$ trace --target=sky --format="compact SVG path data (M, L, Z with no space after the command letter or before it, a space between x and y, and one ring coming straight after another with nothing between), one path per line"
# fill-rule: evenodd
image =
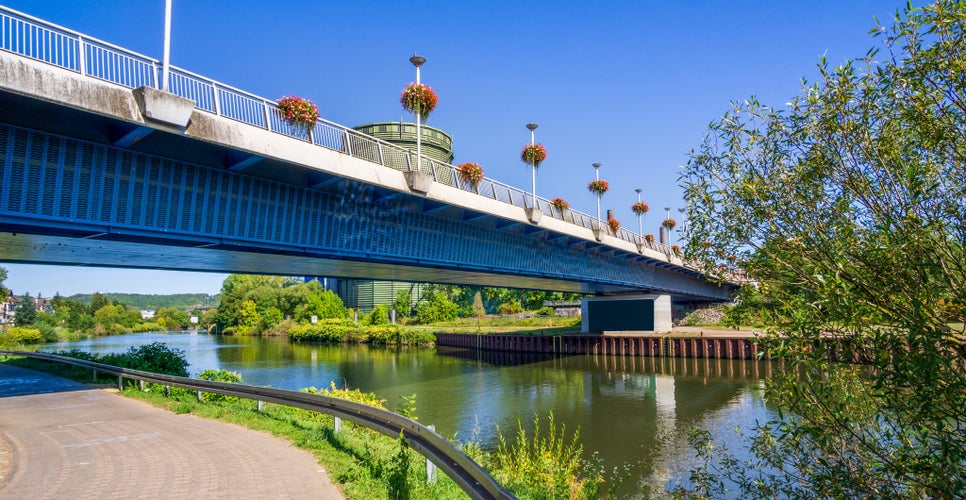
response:
M638 187L652 211L644 218L644 233L655 233L667 206L678 220L677 208L684 206L677 178L691 151L699 146L709 123L723 116L731 102L754 96L777 108L799 93L803 79L817 79L816 65L823 54L832 66L860 56L881 42L869 35L876 15L886 25L904 1L881 0L751 1L738 0L622 1L357 1L173 0L170 64L267 98L296 95L314 100L324 119L347 126L379 121L412 120L399 105L399 92L416 77L408 58L415 52L427 58L420 79L438 92L439 104L427 122L453 136L456 163L472 161L483 165L485 176L529 190L530 168L519 159L520 149L530 140L526 123L537 122L536 139L548 149L548 157L537 171L537 195L566 198L574 209L593 214L596 201L585 185L594 178L593 163L601 163L600 176L611 184L602 201L602 210L612 208L625 227L637 230L637 221L630 209ZM164 0L0 0L5 6L157 59L162 59ZM10 273L4 284L16 292L47 295L101 292L154 293L217 293L225 274L78 268L0 263Z

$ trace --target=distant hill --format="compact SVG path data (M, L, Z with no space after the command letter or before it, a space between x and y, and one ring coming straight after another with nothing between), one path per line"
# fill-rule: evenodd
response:
M155 310L164 307L168 307L183 310L205 307L218 307L218 295L213 296L201 293L169 294L170 295L152 294L108 293L102 293L112 300L138 309ZM68 298L74 299L86 304L90 304L94 294L76 294Z

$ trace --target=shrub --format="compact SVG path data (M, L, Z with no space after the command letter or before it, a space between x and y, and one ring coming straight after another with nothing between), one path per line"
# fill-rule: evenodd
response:
M522 308L519 302L504 302L498 306L498 314L503 315L517 314L522 312Z
M209 369L201 372L198 377L201 380L240 384L244 382L242 375L236 372L222 369ZM229 402L238 401L237 397L214 393L202 392L202 401L224 401Z
M290 329L288 333L289 339L293 341L312 341L335 342L342 342L346 340L348 336L349 328L350 323L344 320L334 319L332 320L323 320L313 324L307 324L297 325Z
M9 329L5 334L5 335L10 342L21 344L35 344L42 343L44 340L40 329L17 326Z
M377 305L371 312L364 316L361 322L364 325L383 325L391 323L389 318L390 310L388 305Z
M182 350L169 348L166 344L159 342L138 346L133 346L122 354L108 354L101 357L97 361L115 366L137 370L187 377L188 375L187 369L188 363Z
M416 321L421 324L426 324L456 320L458 317L458 306L441 294L437 294L427 301L420 302L416 308Z

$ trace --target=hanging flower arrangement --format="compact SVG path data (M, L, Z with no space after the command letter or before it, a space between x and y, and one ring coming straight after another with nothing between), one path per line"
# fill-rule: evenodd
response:
M663 221L662 224L663 227L669 230L673 230L676 225L676 221L674 219L668 218Z
M671 247L671 251L676 255L680 255L681 250L680 246L676 245L672 245Z
M646 234L644 237L644 240L648 243L650 244L654 242L654 235L650 234Z
M612 218L608 218L610 219L607 219L607 223L613 232L614 233L616 234L620 228L620 222L616 219Z
M588 185L588 190L598 195L603 195L609 188L609 183L605 180L597 180L591 181Z
M565 211L569 209L569 203L565 200L561 198L555 198L550 202L553 207L557 209L560 213L564 213Z
M521 158L526 164L531 164L535 167L537 167L547 158L547 152L545 148L542 144L528 144L521 150Z
M456 168L460 176L464 182L468 183L475 188L484 178L483 169L479 164L471 162L459 164Z
M428 119L429 114L433 111L438 102L438 97L435 91L427 85L411 83L404 88L401 96L400 101L404 109L410 112L417 114L424 120Z
M276 101L276 106L285 121L289 124L308 129L313 126L319 117L319 111L315 104L310 100L294 96L286 96Z
M649 210L649 206L644 202L638 201L631 206L632 211L637 215L642 215L646 214Z

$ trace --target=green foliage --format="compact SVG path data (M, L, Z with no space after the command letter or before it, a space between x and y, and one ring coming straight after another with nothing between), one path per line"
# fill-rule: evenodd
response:
M8 278L8 272L6 268L0 267L0 302L4 302L9 298L10 290L4 287L3 282Z
M304 388L300 391L312 394L318 394L337 398L355 402L382 409L387 409L384 405L385 401L379 398L373 393L363 393L358 389L338 388L333 381L328 389L318 389L314 387Z
M44 339L40 329L16 326L6 330L3 334L3 343L6 344L10 343L19 344L36 344L44 342Z
M893 28L879 26L871 32L884 41L883 47L833 69L820 63L821 81L807 86L779 112L752 99L733 105L733 110L712 125L704 143L692 155L682 177L688 203L688 256L705 265L705 271L724 277L740 265L758 284L741 290L742 303L754 304L770 324L772 354L795 368L793 374L770 381L769 396L791 418L756 430L754 457L760 485L745 492L749 495L808 497L817 492L833 497L958 497L966 494L966 380L964 335L949 326L966 322L962 309L948 306L966 300L966 161L966 81L962 77L966 54L966 3L941 0L897 13ZM828 378L823 340L835 335L849 350L866 358L872 369L837 380ZM746 310L737 309L730 322L744 321Z
M405 289L397 291L395 299L393 303L393 309L395 309L399 317L406 318L412 316L413 311L411 291Z
M488 456L484 454L480 457L496 479L509 490L521 498L542 499L569 498L599 498L603 479L595 466L582 460L582 447L579 443L579 429L569 436L564 425L558 428L551 413L547 419L547 429L543 432L539 415L534 415L532 436L527 431L519 419L517 433L511 442L502 432L498 432L499 444L497 450Z
M14 309L14 317L13 321L16 326L27 326L33 324L37 317L37 312L36 305L33 300L28 294L24 294L17 303Z
M174 308L165 307L156 309L153 320L165 330L178 330L187 328L190 324L190 317L188 313Z
M349 342L354 343L365 343L393 345L429 345L435 343L435 336L431 333L401 327L397 325L359 326L347 320L326 320L311 324L301 324L292 326L287 335L291 341L315 341L335 343Z
M218 298L201 293L167 294L144 294L116 293L112 292L108 294L75 294L66 299L83 304L91 304L94 300L95 295L99 296L97 309L105 305L104 300L124 304L140 310L157 310L163 308L169 308L184 311L199 306L217 306Z
M103 363L130 369L180 376L188 376L187 368L188 364L184 352L178 349L169 348L166 344L159 342L138 346L132 346L124 354L107 354L99 357L99 361Z
M421 324L428 324L454 320L458 317L457 313L458 307L455 303L449 300L441 293L428 293L423 295L423 300L418 303L416 309L416 321Z
M384 325L390 323L390 310L388 305L378 305L368 314L363 317L361 321L362 325Z
M197 377L202 380L241 384L244 381L242 375L237 372L221 369L211 369L202 371ZM220 394L204 392L202 392L202 401L236 401L240 398Z
M522 312L522 308L519 302L514 301L512 302L506 302L499 305L498 310L499 315L505 315L518 314Z

